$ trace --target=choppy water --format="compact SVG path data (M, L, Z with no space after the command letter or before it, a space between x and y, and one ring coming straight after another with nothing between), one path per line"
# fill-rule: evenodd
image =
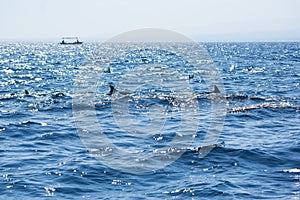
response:
M299 118L300 104L300 43L208 43L204 45L222 76L226 93L221 99L225 99L227 112L223 129L215 148L205 158L200 158L197 149L189 149L177 160L166 167L141 174L126 173L102 164L89 154L82 142L76 129L72 111L73 89L81 65L86 62L86 57L98 48L100 44L87 44L76 46L61 46L57 44L27 43L1 43L0 48L0 158L0 199L40 199L48 196L58 199L185 199L300 199L300 122ZM168 142L178 128L179 118L174 110L162 135L156 134L149 140L127 137L113 125L111 101L115 96L106 96L110 84L115 85L131 59L121 60L111 62L111 73L106 73L99 85L97 97L94 102L98 120L107 130L108 138L124 148L137 148L144 149L150 146L154 149ZM139 96L148 97L139 102L139 98L132 98L130 114L146 126L148 122L147 114L151 108L168 110L171 102L173 110L178 104L162 95L170 95L170 91L145 85L139 89ZM205 93L211 89L203 87L203 80L196 74L189 80L190 72L183 61L165 59L178 68L179 78L193 86L200 109L210 107L210 100ZM147 54L139 58L141 63L148 63L159 58ZM200 125L197 135L200 141L203 131Z

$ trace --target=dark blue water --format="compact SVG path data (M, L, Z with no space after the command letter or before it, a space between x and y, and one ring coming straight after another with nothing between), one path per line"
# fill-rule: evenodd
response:
M73 116L74 83L81 66L87 62L87 57L97 50L100 44L87 44L76 46L61 46L53 43L1 43L0 51L0 199L42 199L48 197L56 199L219 199L300 199L300 43L206 43L204 46L222 76L226 93L222 98L225 99L227 112L222 133L211 152L205 158L200 158L197 149L188 149L180 158L163 168L140 174L124 172L103 164L90 155L79 136ZM133 140L112 126L113 121L111 103L111 97L105 95L109 90L109 84L115 85L120 75L128 64L128 59L112 60L110 64L111 73L107 73L99 85L99 95L94 102L98 120L108 129L109 138L122 147L143 149L147 146L159 147L160 135L154 135L153 140ZM157 98L156 94L170 94L170 91L145 85L140 90L140 96L147 96L142 103L138 102L139 98L133 98L131 114L139 119L147 114L152 104L168 110L170 106L169 98ZM164 134L164 142L168 142L168 137L173 137L176 130L179 118L173 110L174 115L169 116L171 121ZM164 61L175 65L180 75L184 78L189 76L185 63L179 60L174 61L168 59ZM208 91L209 88L201 88L202 78L196 75L187 82L192 85L196 91ZM207 96L197 95L197 100L201 108L211 104ZM141 62L159 59L146 53L141 58ZM172 108L176 107L176 102L172 101ZM204 130L198 129L198 136Z

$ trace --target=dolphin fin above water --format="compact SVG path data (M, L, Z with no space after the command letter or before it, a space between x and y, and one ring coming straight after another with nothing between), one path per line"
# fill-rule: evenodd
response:
M209 93L220 93L220 92L219 88L215 85L214 86L214 90L211 92Z
M110 86L110 90L107 94L107 95L111 95L116 92L116 88L115 90L114 86L110 85L109 88Z
M215 84L214 86L214 90L210 92L204 92L199 94L209 94L207 95L212 94L217 94L221 93L219 89Z
M111 95L117 92L123 95L127 95L132 94L130 92L120 91L117 90L117 88L116 90L114 86L110 85L109 88L110 86L110 90L107 94L107 95Z

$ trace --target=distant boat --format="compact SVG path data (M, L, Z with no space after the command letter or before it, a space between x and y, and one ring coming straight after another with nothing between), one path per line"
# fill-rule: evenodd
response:
M63 37L61 42L59 43L62 45L74 45L81 44L84 42L80 41L79 41L78 37Z

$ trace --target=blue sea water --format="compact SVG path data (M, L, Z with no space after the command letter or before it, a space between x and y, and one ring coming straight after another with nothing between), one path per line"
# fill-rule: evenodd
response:
M197 149L188 149L180 158L163 168L140 174L125 172L103 164L89 154L79 135L73 115L74 86L77 75L89 56L98 49L100 44L94 43L70 46L63 46L53 43L0 43L0 139L1 143L0 154L0 199L42 199L46 198L63 199L273 199L300 199L300 43L203 43L204 47L220 72L226 92L225 99L227 112L222 132L215 146L207 156L200 158ZM117 85L120 74L125 72L130 59L111 60L110 73L106 73L99 86L98 95L94 103L99 121L108 131L108 137L120 146L127 148L138 148L131 144L138 143L142 149L146 146L159 146L160 136L156 135L154 140L145 140L129 138L112 126L113 120L110 96L105 95L109 90L109 84ZM182 77L198 92L210 90L202 87L202 78L196 74L189 80L185 62L166 60L175 66ZM132 102L131 115L144 119L152 104L146 100L142 103ZM139 91L163 107L169 106L170 102L154 96L155 90L165 94L169 91L159 91L159 88L144 87ZM174 114L164 137L172 137L173 132L178 129L178 118ZM158 58L150 54L143 54L140 60L141 64ZM199 105L209 105L210 101L205 95L197 99ZM202 133L199 127L198 136Z

